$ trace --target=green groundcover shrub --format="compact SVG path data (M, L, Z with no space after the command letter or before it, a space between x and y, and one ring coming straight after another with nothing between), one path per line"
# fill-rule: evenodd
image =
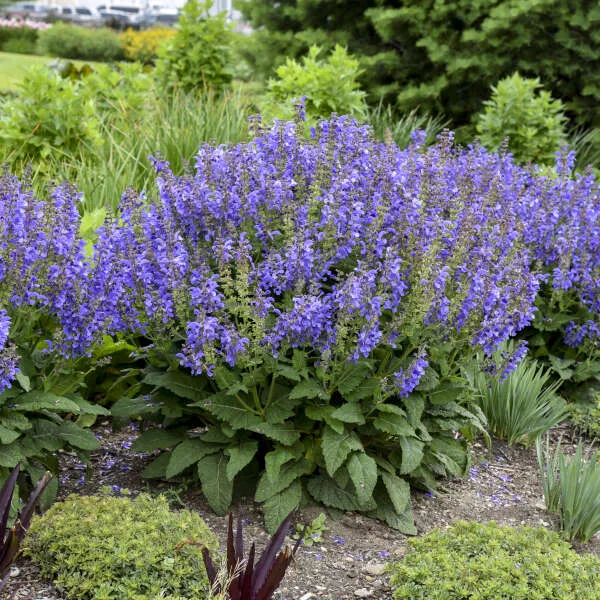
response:
M216 538L197 514L189 511L171 512L165 497L153 498L145 493L133 499L124 497L71 495L63 502L56 503L44 516L35 518L30 530L25 551L40 568L43 576L52 578L67 598L79 600L98 600L119 599L154 600L158 598L169 598L201 600L207 598L208 583L201 555L203 545L211 550L217 547ZM185 543L193 540L194 545Z
M121 41L117 33L107 28L95 29L90 29L62 23L57 23L47 30L39 32L39 41L38 46L40 54L65 58L105 62L120 60L124 58Z
M497 600L501 599L520 600L600 600L600 560L592 555L579 555L555 533L542 528L514 528L500 526L493 522L482 524L459 521L445 531L435 530L423 537L409 540L409 551L403 560L390 566L393 597L398 600Z

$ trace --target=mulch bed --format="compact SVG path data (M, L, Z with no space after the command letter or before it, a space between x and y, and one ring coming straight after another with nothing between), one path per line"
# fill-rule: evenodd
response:
M413 506L417 528L421 535L437 527L443 527L458 519L483 521L494 520L501 524L557 527L556 522L545 512L535 448L509 447L502 442L494 441L490 452L484 444L476 442L472 445L473 466L467 479L445 482L441 489L433 494L413 493ZM314 546L301 548L276 597L280 600L348 600L363 598L390 600L392 596L387 577L383 572L386 563L401 557L405 553L407 537L377 521L354 513L347 513L337 520L328 514L323 541ZM103 486L111 486L116 494L124 487L135 493L150 490L148 482L141 477L141 471L152 459L150 455L133 453L130 446L138 433L133 425L120 432L112 432L107 421L95 429L103 448L93 453L91 474L86 473L85 467L73 456L62 453L59 499L71 493L94 494ZM214 515L197 489L183 490L180 485L153 481L151 491L167 493L175 508L184 506L199 513L224 545L228 519ZM16 591L16 599L63 600L60 590L41 579L36 568L31 562L21 559L13 570L8 593ZM258 541L258 547L269 538L262 527L260 507L249 500L235 504L234 513L241 512L245 520L245 539ZM564 450L577 444L573 431L562 426L553 436L561 436ZM321 507L309 507L299 512L298 521L308 523L325 510ZM586 546L575 545L576 551L593 553L600 556L600 536L596 535Z

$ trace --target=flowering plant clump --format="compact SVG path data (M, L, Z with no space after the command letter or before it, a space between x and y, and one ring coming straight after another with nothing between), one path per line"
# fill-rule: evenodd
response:
M127 193L118 219L100 230L95 265L119 264L110 304L117 320L152 340L146 380L151 398L123 399L114 406L115 415L162 413L165 427L142 434L135 446L138 451L175 447L149 467L146 475L172 477L194 465L210 505L220 513L228 510L236 477L263 470L254 497L264 504L267 526L272 530L305 495L336 508L367 511L406 531L413 531L406 475L431 488L437 474L462 474L468 465L466 445L453 432L483 425L480 413L463 405L468 390L459 370L479 349L489 353L531 321L540 278L530 270L531 256L523 243L522 226L515 212L506 208L525 192L524 186L507 195L504 186L514 167L511 161L480 149L454 151L450 134L425 153L419 134L406 152L374 140L368 129L345 117L319 124L309 140L301 136L295 123L280 123L248 144L229 147L203 145L198 154L195 174L178 178L157 158L159 202L151 203ZM210 427L205 435L198 435L198 425Z
M36 21L29 19L10 19L0 18L0 28L4 28L17 29L24 28L38 30L45 30L50 28L51 24L40 21Z
M0 182L0 246L2 382L18 381L0 397L25 409L12 398L36 394L32 407L68 407L71 414L105 410L84 401L80 379L92 360L130 346L109 336L135 336L147 365L140 381L125 373L111 414L119 420L140 414L159 423L136 440L135 450L170 449L147 468L146 476L171 478L193 469L212 508L227 513L236 487L264 503L266 525L272 532L297 504L309 498L339 509L363 511L409 533L413 530L408 481L432 489L438 476L466 473L469 465L465 436L486 422L472 399L468 367L526 328L558 321L555 331L574 319L569 335L585 326L586 339L593 340L598 290L597 186L589 176L573 177L561 163L552 178L515 165L510 155L493 154L478 146L457 150L449 132L427 150L418 131L406 150L376 141L368 128L345 116L321 122L306 138L303 123L277 123L247 143L230 146L202 145L193 172L177 178L160 157L152 158L157 172L157 200L129 191L124 194L119 213L104 221L88 261L79 232L78 195L68 184L55 189L48 203L41 203L15 179L6 175ZM539 319L535 308L564 295L578 310ZM522 343L498 367L505 378L527 350ZM540 350L540 341L531 335L530 344Z
M67 359L79 350L78 335L71 327L73 314L81 315L80 290L89 268L84 259L84 244L79 235L78 195L70 185L59 186L53 191L49 203L37 200L29 187L8 174L0 174L0 462L3 472L21 462L33 483L48 469L55 469L57 458L51 454L65 445L84 454L99 446L93 434L80 426L92 423L96 415L109 413L103 407L92 405L82 397L87 359ZM75 414L78 423L65 416Z

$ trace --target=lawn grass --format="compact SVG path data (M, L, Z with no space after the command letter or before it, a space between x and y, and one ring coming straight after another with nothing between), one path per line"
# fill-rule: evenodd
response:
M45 65L58 59L45 56L19 54L0 52L0 90L15 90L18 86L28 68L37 65ZM79 61L73 60L72 62L78 66L85 64L85 61Z

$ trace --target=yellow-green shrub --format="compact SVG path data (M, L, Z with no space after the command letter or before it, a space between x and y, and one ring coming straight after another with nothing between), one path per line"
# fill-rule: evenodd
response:
M126 59L139 62L146 64L153 63L157 55L159 47L166 41L170 39L176 34L175 30L164 27L156 27L145 30L135 31L132 29L128 29L121 34L121 42L124 55Z
M180 543L190 540L214 550L218 542L198 514L188 511L171 512L164 497L154 498L144 493L133 499L123 497L70 495L64 502L58 502L41 517L36 517L32 523L25 551L40 568L43 576L52 578L68 598L79 600L100 600L134 598L138 600L153 600L172 596L182 600L197 600L207 597L208 583L199 546Z

